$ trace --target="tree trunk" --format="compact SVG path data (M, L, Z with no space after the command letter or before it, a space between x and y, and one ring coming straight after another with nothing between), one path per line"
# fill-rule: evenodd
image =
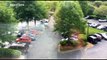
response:
M36 20L34 20L34 24L36 25Z
M29 31L29 21L26 21L28 29Z
M71 42L69 37L68 36L67 45L70 46L71 46Z

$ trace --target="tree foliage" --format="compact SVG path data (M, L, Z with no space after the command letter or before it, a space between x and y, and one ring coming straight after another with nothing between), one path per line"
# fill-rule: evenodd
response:
M26 21L28 22L34 18L36 19L34 20L39 20L43 18L47 17L47 10L45 8L44 2L40 1L42 2L34 1L16 1L12 3L19 4L17 3L24 4L24 6L18 6L14 7L14 9L16 13L16 15L19 20Z
M106 17L107 15L107 6L101 5L100 7L95 9L94 14L100 17Z
M76 0L76 2L61 2L59 6L58 4L59 8L58 6L57 9L54 16L55 16L55 23L56 21L55 27L55 31L58 31L59 33L63 33L61 32L66 33L64 34L69 36L73 31L71 30L74 29L80 32L80 33L84 33L85 29L85 21L81 18L83 18L83 14L79 4Z
M82 9L84 16L87 16L89 9L88 1L79 1L79 3Z
M10 34L7 33L12 32L17 29L15 28L17 27L13 27L16 25L10 25L17 22L16 17L15 19L15 15L13 10L9 5L8 7L8 3L9 3L11 2L4 1L0 1L0 40L5 41L10 41L15 40L15 36L14 36Z
M7 6L7 2L1 1L0 4L0 22L3 23L9 23L16 22L16 20L14 12L12 8Z
M95 1L93 5L97 7L101 7L99 6L102 5L102 1Z

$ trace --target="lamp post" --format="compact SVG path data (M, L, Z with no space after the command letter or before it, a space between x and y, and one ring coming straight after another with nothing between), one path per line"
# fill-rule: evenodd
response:
M87 31L87 38L88 40L89 30L89 24L88 22Z

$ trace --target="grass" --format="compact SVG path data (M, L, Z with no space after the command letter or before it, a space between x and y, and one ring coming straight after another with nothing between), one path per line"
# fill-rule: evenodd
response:
M106 31L100 30L95 28L89 27L89 35L97 33L104 33ZM86 29L86 34L87 32L87 27Z

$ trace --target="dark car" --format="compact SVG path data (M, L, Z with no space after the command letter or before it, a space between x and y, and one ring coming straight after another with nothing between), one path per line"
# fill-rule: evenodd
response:
M87 41L93 44L97 44L98 40L97 41L97 37L93 36L89 36L87 40L89 40Z
M17 35L18 38L22 36L24 33L24 31L22 30L18 32Z
M97 37L97 40L100 41L102 40L102 36L99 34L94 34L93 36Z

